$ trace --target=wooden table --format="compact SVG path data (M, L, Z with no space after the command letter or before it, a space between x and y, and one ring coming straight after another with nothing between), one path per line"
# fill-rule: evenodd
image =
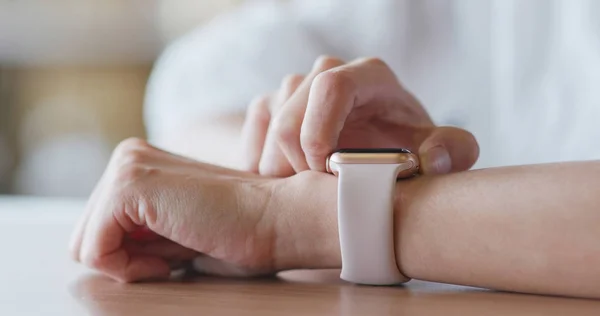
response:
M171 315L200 314L247 315L306 315L315 314L338 315L385 315L390 314L415 315L600 315L600 301L504 293L471 288L414 281L403 287L375 287L357 286L341 282L338 278L339 271L298 271L283 273L275 279L243 280L204 278L176 283L134 284L119 284L92 272L70 261L67 248L70 232L83 207L83 201L60 201L56 200L0 198L0 315Z

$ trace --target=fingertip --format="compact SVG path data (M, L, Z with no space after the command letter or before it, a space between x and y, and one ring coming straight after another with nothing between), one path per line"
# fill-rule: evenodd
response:
M68 250L71 260L72 260L76 262L80 262L79 253L71 246L70 245Z
M288 163L284 164L271 164L261 163L259 166L259 174L266 177L287 177L291 176L295 174L294 170Z
M425 151L421 156L421 169L424 174L444 174L448 173L452 171L452 160L450 155L447 149L440 145L431 148Z
M268 135L264 150L258 163L258 173L261 175L271 177L284 177L294 175L294 170L287 159L276 139L274 139L273 135Z
M320 158L321 157L315 158L314 157L306 160L309 166L310 170L322 172L326 172L326 157Z
M301 124L292 117L288 118L283 118L277 122L274 127L275 133L274 131L275 142L285 158L285 161L290 164L296 174L297 173L309 169L300 141L300 132Z
M80 242L80 239L82 237L78 236L81 234L73 234L69 240L68 249L69 254L72 260L79 262L80 260L79 256L81 240Z
M241 137L242 143L241 150L244 157L241 162L243 171L244 170L255 173L258 173L258 165L265 142L271 117L269 110L270 97L266 95L254 100L251 104L246 115L246 118L242 128Z
M301 142L302 149L305 155L306 159L308 165L311 170L321 171L325 171L325 165L326 157L332 152L333 148L329 143L316 138L312 138L302 137Z
M439 173L447 170L446 160L449 156L450 166L450 170L442 173L464 171L469 170L476 162L479 156L479 146L476 139L473 134L463 129L452 127L438 127L433 130L429 136L421 145L419 152L422 162L423 173Z
M479 159L480 151L480 147L478 142L476 138L472 133L468 133L470 137L471 147L472 148L470 157L469 158L470 164L468 168L472 167L477 161Z

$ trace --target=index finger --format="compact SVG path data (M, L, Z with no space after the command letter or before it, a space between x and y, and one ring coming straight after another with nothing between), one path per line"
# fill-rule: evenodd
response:
M315 63L313 68L296 90L283 106L272 122L272 129L278 145L296 173L309 169L309 165L307 163L301 146L300 135L310 91L314 78L324 71L343 65L343 61L336 58L325 56L321 56Z
M382 61L378 59L360 59L346 65L329 70L320 74L314 79L310 92L304 119L301 129L301 145L308 164L311 170L325 171L326 156L336 149L340 134L349 116L355 108L375 100L382 104L391 104L400 97L401 88L397 79L389 67Z

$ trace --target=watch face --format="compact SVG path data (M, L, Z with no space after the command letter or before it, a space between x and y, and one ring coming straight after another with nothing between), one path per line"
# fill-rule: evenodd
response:
M419 164L418 157L409 150L402 148L381 148L363 149L360 148L356 149L341 149L328 156L326 168L328 172L332 172L333 170L332 164L340 165L347 164L406 164L406 174L413 174L417 172L419 168Z
M403 148L371 148L367 149L359 148L352 148L348 149L340 149L335 152L338 153L398 153L411 154L412 152L407 149Z

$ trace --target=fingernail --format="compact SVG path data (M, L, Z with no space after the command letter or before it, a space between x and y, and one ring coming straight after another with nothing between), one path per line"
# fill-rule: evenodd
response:
M439 174L443 174L451 172L452 167L452 163L451 158L448 151L442 146L434 146L426 152L425 162L426 160L428 167L432 169L433 173Z

